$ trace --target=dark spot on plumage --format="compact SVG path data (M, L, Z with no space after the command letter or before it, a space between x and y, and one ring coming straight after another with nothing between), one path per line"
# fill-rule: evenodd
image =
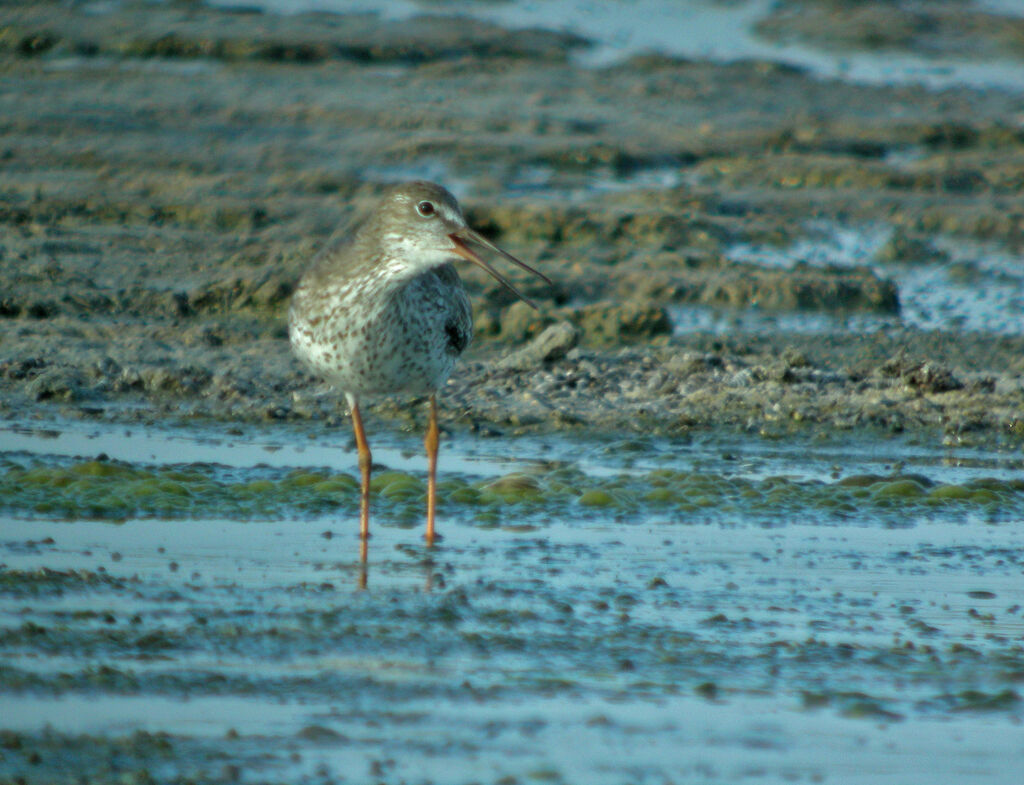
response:
M448 339L449 350L456 355L461 354L469 343L470 337L468 333L460 327L459 323L455 321L450 321L445 324L445 329Z

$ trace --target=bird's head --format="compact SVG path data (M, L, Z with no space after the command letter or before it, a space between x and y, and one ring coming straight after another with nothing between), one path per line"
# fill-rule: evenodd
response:
M484 269L518 297L532 306L537 307L491 265L480 257L472 246L479 246L494 252L550 284L550 280L543 274L496 246L469 226L455 197L446 189L439 185L423 181L413 181L394 187L385 198L375 215L374 230L389 250L407 266L426 269L448 262L454 257L462 258Z

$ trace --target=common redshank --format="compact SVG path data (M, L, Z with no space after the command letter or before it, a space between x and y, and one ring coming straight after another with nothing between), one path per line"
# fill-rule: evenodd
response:
M320 252L294 292L289 315L290 338L293 349L306 366L344 392L351 412L361 478L360 533L364 546L369 534L369 501L371 458L358 402L365 396L396 393L429 394L429 422L425 439L428 467L426 543L432 545L435 539L436 474L439 439L436 391L445 384L459 355L465 350L474 335L470 302L453 262L460 257L481 267L522 300L537 307L476 252L468 243L487 248L551 284L546 276L502 250L469 227L454 196L444 188L431 182L416 181L394 186L358 230Z

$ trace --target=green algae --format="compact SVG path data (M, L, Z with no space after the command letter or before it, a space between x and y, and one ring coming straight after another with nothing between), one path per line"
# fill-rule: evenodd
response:
M883 703L868 696L860 696L852 700L847 701L841 712L842 716L853 719L865 719L877 721L894 722L904 719L903 715L886 709Z
M131 582L127 579L112 576L107 573L88 570L59 570L45 567L35 570L19 570L0 567L0 595L24 597L59 596L80 591L103 589L123 589Z
M419 478L399 472L385 472L371 479L371 490L388 499L396 501L419 500L424 498L426 491L425 483Z
M876 499L888 499L892 498L911 499L919 498L925 494L925 489L920 483L913 479L905 478L897 478L890 481L877 482L872 488L873 494Z
M991 712L1013 710L1021 703L1021 696L1014 690L1008 688L995 693L990 693L977 690L965 690L954 696L952 712Z
M589 516L614 509L616 516L681 516L684 523L694 515L726 517L739 514L770 522L797 516L825 523L858 515L890 525L899 525L910 516L977 513L994 522L1024 513L1024 481L986 478L953 484L937 483L921 475L855 475L832 482L799 480L777 475L757 479L709 472L660 469L640 473L593 477L570 465L557 465L488 478L444 477L438 487L439 506L448 514L468 513L481 524L501 524L504 513ZM277 470L259 467L241 471L213 464L145 465L94 459L58 463L34 462L25 464L6 458L0 478L0 511L19 516L120 521L132 518L182 518L213 517L244 520L316 516L333 512L352 513L358 508L359 480L353 475L305 469ZM386 469L371 478L371 493L384 512L402 524L420 517L427 492L423 476Z
M580 505L587 507L610 507L617 506L616 498L610 493L598 488L585 490L580 496L578 500Z
M965 500L971 498L972 491L968 488L961 485L952 484L937 487L930 490L928 497L940 502L951 500Z
M278 473L267 476L234 477L222 467L210 464L194 464L187 466L144 466L115 461L86 460L64 464L38 464L27 466L8 460L0 480L0 510L13 514L63 519L95 519L117 521L133 517L169 518L211 516L239 519L262 517L275 518L298 513L314 514L334 509L357 498L358 482L346 475L331 476L307 472Z

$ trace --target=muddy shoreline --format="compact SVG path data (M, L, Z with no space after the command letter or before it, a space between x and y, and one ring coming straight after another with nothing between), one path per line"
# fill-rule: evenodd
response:
M901 290L886 270L939 258L938 238L990 243L1016 254L1024 243L1022 95L989 90L868 87L821 80L792 68L757 62L718 65L647 55L602 70L576 66L571 55L588 44L578 37L427 17L389 23L370 16L268 15L214 10L191 3L119 4L115 12L94 14L60 4L0 7L3 123L0 127L0 264L0 416L45 418L54 415L118 420L338 418L344 411L290 358L283 321L290 291L310 258L338 228L357 219L388 180L426 172L459 190L472 222L554 279L550 290L516 277L543 308L535 315L474 270L465 274L475 298L478 340L443 394L448 428L495 428L512 433L553 427L674 432L721 426L779 435L807 427L917 432L952 443L994 443L1018 449L1024 434L1024 336L916 328L900 323ZM777 270L727 255L737 242L783 247L804 237L808 218L852 225L890 225L894 236L875 256L848 266L806 265ZM780 313L875 314L891 320L886 330L826 334L672 332L672 308L693 306ZM373 410L383 420L409 418L406 402L383 400ZM643 185L643 177L668 172L669 187ZM531 186L523 172L544 172L544 186Z
M592 44L578 36L427 15L408 19L212 10L197 2L0 3L0 629L0 782L408 782L573 783L672 782L1010 782L1022 769L1024 635L1021 608L1024 412L1024 91L857 85L771 62L716 63L647 53L600 69L582 63ZM368 209L389 180L434 178L454 189L475 227L552 277L553 287L509 273L541 308L533 313L477 270L465 270L479 336L440 397L445 438L438 506L443 542L422 546L424 408L399 397L366 403L374 453L372 541L359 551L357 482L344 401L303 371L290 354L284 321L291 290L315 252ZM963 50L1019 58L1021 24L999 24L970 5L785 1L761 25L761 35L890 52Z

